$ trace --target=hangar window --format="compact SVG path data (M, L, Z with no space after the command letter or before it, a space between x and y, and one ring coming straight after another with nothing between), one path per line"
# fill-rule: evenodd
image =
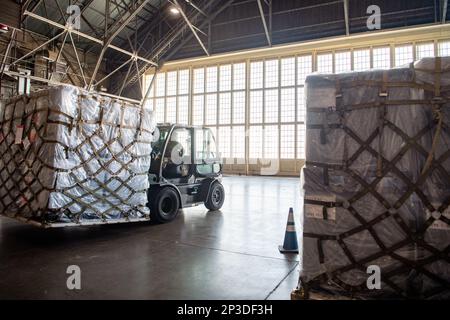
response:
M281 90L281 104L280 108L281 114L281 122L290 122L295 121L295 88L285 88Z
M189 122L189 114L188 116L189 104L188 106L189 101L188 96L180 96L178 99L178 120L177 122L181 124L188 124Z
M194 69L193 74L193 81L194 93L203 93L204 91L204 80L205 82L204 73L204 68L197 68L199 69Z
M263 87L263 73L264 65L262 61L259 61L255 62L251 62L250 67L250 88L253 89L258 89Z
M219 123L222 124L230 124L231 120L231 93L220 93L219 98Z
M274 87L278 87L278 79L279 81L278 72L279 67L278 69L279 60L269 60L265 61L265 87L268 88Z
M416 47L416 60L419 60L423 58L433 57L435 56L434 47L434 43L430 42L432 43L425 43L417 44Z
M306 109L305 105L305 101L304 88L298 88L297 95L297 120L300 122L304 122L305 120Z
M312 73L313 70L312 65L312 56L310 55L307 55L303 56L299 56L297 59L297 77L298 85L303 85L307 76Z
M439 50L439 56L442 57L446 56L450 56L450 41L443 41L438 44Z
M203 125L204 117L204 96L202 95L197 95L193 97L193 124L196 125Z
M243 124L245 121L245 92L243 91L239 91L237 92L233 92L233 123L236 124Z
M180 95L183 94L188 94L189 92L189 69L184 69L186 70L180 70L178 76L178 92Z
M262 89L257 91L251 91L250 94L250 122L253 123L262 123L263 117L263 93Z
M362 71L370 69L370 59L371 61L370 53L370 49L359 49L361 50L357 50L353 51L354 67L354 71Z
M270 90L266 90L265 93L265 118L264 116L265 123L271 123L278 122L278 89L272 89Z
M157 97L161 97L165 95L165 73L158 73L156 77L156 95Z
M166 101L166 122L171 123L176 123L177 121L177 114L176 101L176 97L168 97Z
M231 65L230 64L226 65L220 66L219 71L219 79L220 77L219 90L222 91L230 91L231 89Z
M343 73L351 71L352 67L351 62L351 54L350 50L345 52L337 52L335 55L335 67L336 73Z
M232 129L232 148L233 150L232 155L234 158L238 158L242 159L245 158L245 127L243 126L234 126Z
M239 63L237 64L233 64L233 89L236 90L241 90L245 89L246 75L246 67L245 63Z
M285 58L281 59L281 86L294 86L295 84L295 68L296 68L295 64L295 60L294 56L289 58Z
M167 96L172 96L177 94L177 71L172 71L167 73Z
M249 133L249 157L253 159L262 158L262 154L263 136L262 126L250 126Z
M205 124L208 125L216 125L217 123L217 94L208 94L206 97L206 105L205 112L206 110L205 120Z
M333 54L331 53L327 53L329 54L321 54L317 55L317 71L321 73L333 73Z
M230 158L231 156L231 132L230 127L226 126L227 127L219 127L218 136L218 141L220 156L222 158Z
M264 151L263 158L266 159L278 159L279 157L278 142L278 138L279 130L277 125L270 125L264 127Z
M281 151L280 158L283 159L294 159L295 157L295 125L282 125L280 131L281 135L280 140L281 144L280 145L280 153Z
M396 67L404 65L413 62L414 59L413 54L413 46L411 45L402 45L404 46L399 46L395 48L395 65Z
M211 67L208 67L206 70L206 91L209 92L216 92L217 90L217 67L215 66Z
M389 69L391 66L390 47L379 47L373 49L373 68L376 69Z
M164 98L157 98L155 101L155 118L157 123L164 123L165 121L164 115L165 111L164 109L165 107L165 103Z

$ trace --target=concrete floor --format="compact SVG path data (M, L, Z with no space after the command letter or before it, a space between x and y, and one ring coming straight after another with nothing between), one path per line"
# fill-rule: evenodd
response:
M298 255L283 255L278 252L278 245L282 244L289 207L294 207L297 222L300 204L299 193L299 180L294 178L250 177L224 177L226 193L225 203L221 211L210 212L203 206L183 210L176 220L168 224L158 225L143 223L44 230L6 218L0 217L0 299L16 298L27 299L245 299L289 299L291 290L295 287L298 277ZM66 270L69 265L78 265L81 269L81 290L68 290L66 286L67 275Z

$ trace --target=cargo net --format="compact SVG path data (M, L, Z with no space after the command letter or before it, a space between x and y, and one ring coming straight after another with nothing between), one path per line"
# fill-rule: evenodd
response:
M106 222L120 219L129 220L149 217L149 211L146 206L148 183L147 173L150 166L150 157L153 126L150 110L142 109L137 105L121 100L112 99L90 94L73 87L63 86L40 91L29 96L22 96L3 102L0 111L0 213L11 217L41 223L82 223L88 221Z
M307 296L310 290L320 290L356 298L376 297L431 298L450 298L450 213L450 59L422 59L408 68L341 75L313 76L307 80L307 107L306 164L303 173L305 195L302 269L298 288ZM376 286L376 277L368 278L373 274L369 266L379 267L381 284Z

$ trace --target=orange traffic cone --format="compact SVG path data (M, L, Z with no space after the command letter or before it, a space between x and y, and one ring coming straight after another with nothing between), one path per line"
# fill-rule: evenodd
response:
M295 223L293 215L293 208L290 208L288 218L285 235L284 242L283 246L279 246L279 249L280 253L297 253L299 252L298 247L297 236L295 228Z

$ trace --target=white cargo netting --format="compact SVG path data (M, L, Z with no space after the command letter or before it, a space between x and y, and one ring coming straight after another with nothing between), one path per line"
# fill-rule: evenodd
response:
M121 219L129 220L149 217L149 211L147 207L148 171L151 161L150 156L154 127L151 110L132 103L87 92L73 86L59 86L40 91L27 96L21 96L2 102L0 112L0 213L9 216L43 223L58 222L82 223L88 221L106 222Z
M299 286L306 290L318 288L356 297L369 297L376 296L393 297L450 298L450 58L427 58L403 68L334 75L312 75L306 81L307 128L306 135L306 164L302 174L305 202L304 211L302 268ZM381 269L381 290L369 290L367 268L373 264Z

